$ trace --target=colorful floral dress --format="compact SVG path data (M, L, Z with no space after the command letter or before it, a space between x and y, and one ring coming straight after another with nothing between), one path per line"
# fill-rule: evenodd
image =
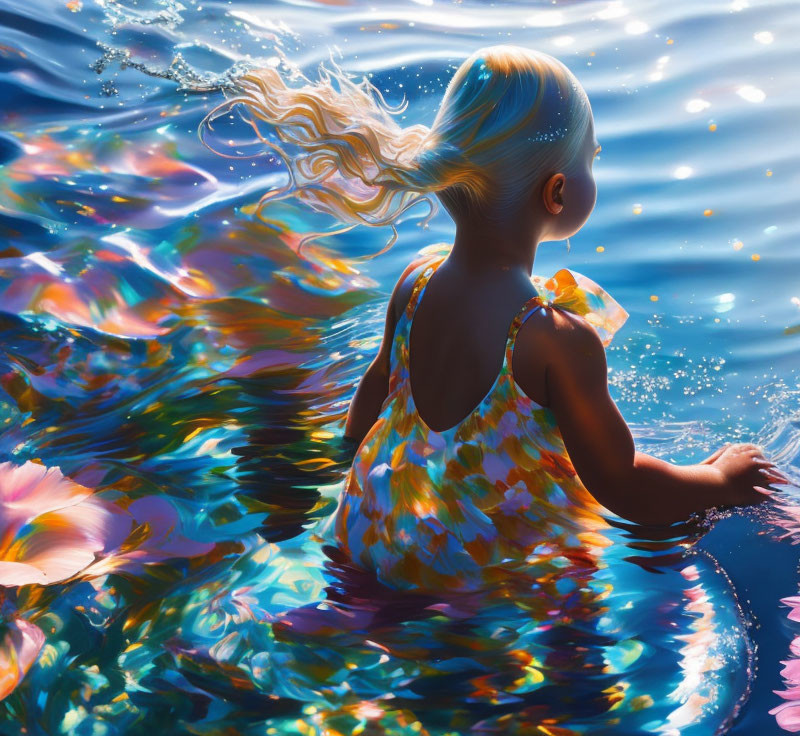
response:
M336 518L336 534L341 547L355 564L374 571L385 585L400 589L469 591L497 585L533 571L542 590L541 603L545 614L552 598L562 599L596 567L596 557L607 543L601 531L608 527L602 515L611 514L587 492L574 470L552 411L529 398L514 380L511 369L513 347L519 327L539 308L556 308L581 315L595 327L606 345L629 315L593 280L564 267L550 278L530 277L538 293L524 304L510 324L501 370L484 400L459 424L440 432L428 428L415 407L409 380L409 336L413 317L431 275L446 257L450 247L436 244L421 251L431 257L418 269L410 299L397 325L392 347L389 391L378 418L361 443L349 473Z

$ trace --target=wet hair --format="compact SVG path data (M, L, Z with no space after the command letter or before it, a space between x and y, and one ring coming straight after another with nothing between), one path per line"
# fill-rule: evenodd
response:
M299 245L323 236L344 232L358 225L391 226L393 234L381 253L396 241L395 219L419 201L427 201L431 210L421 224L425 227L438 208L430 195L436 193L453 217L475 208L489 218L506 215L523 201L543 175L569 170L577 159L592 115L588 97L576 78L562 62L543 52L512 45L496 45L475 50L459 67L447 87L433 124L403 127L393 118L406 108L390 109L378 89L365 78L357 84L332 61L333 72L320 65L320 81L312 82L295 70L307 84L292 87L275 66L253 70L236 80L235 95L212 109L200 125L200 136L204 143L203 127L216 116L239 104L260 141L280 156L289 173L288 186L267 192L258 203L257 214L270 202L292 196L319 211L330 214L346 226L336 231L306 235ZM270 140L259 128L262 120L275 132Z

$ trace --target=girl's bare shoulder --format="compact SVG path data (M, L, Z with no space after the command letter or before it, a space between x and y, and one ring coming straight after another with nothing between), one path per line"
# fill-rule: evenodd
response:
M563 364L580 359L596 359L599 353L606 352L601 339L596 329L581 315L549 305L543 305L532 317L526 320L519 330L515 343L515 363L524 374L526 367L544 362L552 365Z

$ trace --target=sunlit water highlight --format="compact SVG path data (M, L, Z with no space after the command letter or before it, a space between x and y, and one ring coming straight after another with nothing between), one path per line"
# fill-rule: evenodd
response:
M393 106L407 98L402 124L431 123L447 81L463 58L480 46L506 42L539 48L561 58L580 78L592 102L602 152L594 166L599 190L596 210L567 253L560 242L540 246L534 271L549 275L564 265L594 278L631 313L608 352L612 390L642 450L676 462L698 461L724 441L758 442L797 481L800 434L800 258L796 251L800 156L796 77L800 12L794 1L494 3L425 1L400 3L5 0L0 4L0 232L0 369L4 503L0 517L0 561L27 560L25 569L5 567L0 636L0 733L140 734L170 725L176 733L317 734L699 734L797 731L800 723L798 555L800 516L790 488L783 503L649 534L619 522L593 543L603 559L591 582L602 595L597 611L572 612L568 589L547 622L530 618L531 596L441 599L400 596L347 569L332 547L331 517L353 449L340 440L348 400L379 343L387 296L402 267L426 244L452 240L453 225L442 210L423 230L424 205L403 217L394 249L372 261L357 260L382 249L389 231L356 229L297 252L303 233L337 226L287 199L254 218L258 196L286 181L274 157L228 159L213 155L197 138L198 124L241 71L287 57L310 77L331 52L347 71L368 75ZM251 154L258 151L234 117L215 123L216 139ZM50 475L35 483L11 472L28 461L55 468L88 492ZM15 526L13 509L26 508L32 521Z

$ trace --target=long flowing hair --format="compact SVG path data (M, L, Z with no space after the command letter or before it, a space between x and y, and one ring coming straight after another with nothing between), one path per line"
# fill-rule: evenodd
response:
M332 71L320 64L320 81L311 81L295 69L290 78L272 65L248 72L235 81L234 95L211 110L200 124L200 139L207 145L203 131L214 118L238 106L260 141L280 157L289 173L288 185L264 193L255 211L261 219L268 203L292 196L345 225L336 231L306 234L299 246L322 237L345 232L359 225L392 227L392 235L380 254L397 240L396 220L402 213L423 200L430 206L423 227L439 210L431 194L436 194L453 216L475 207L489 218L505 217L521 203L544 173L569 170L576 160L591 116L589 101L577 79L563 63L544 52L513 45L497 45L479 49L462 62L449 83L432 125L400 126L394 117L405 110L407 102L394 109L387 105L379 90L365 77L357 84L331 59ZM260 128L263 122L274 132L271 140ZM300 77L302 86L292 84Z

